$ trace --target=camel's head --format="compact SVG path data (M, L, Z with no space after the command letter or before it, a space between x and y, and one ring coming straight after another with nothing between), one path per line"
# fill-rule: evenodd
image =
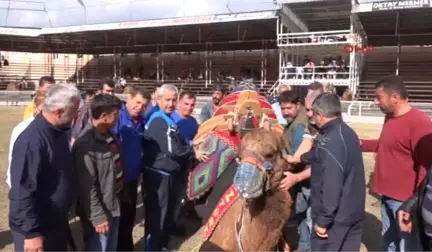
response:
M282 178L285 165L281 152L283 145L279 137L274 135L269 131L263 128L253 129L244 136L241 141L238 154L240 160L240 164L234 178L234 184L238 190L241 197L248 201L258 198L266 192L277 187Z

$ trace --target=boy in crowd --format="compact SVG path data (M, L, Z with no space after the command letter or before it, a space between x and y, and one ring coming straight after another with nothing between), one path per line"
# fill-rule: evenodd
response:
M75 143L73 152L78 180L79 197L78 202L78 214L81 220L86 251L115 251L117 248L118 232L120 219L120 193L123 188L123 183L124 177L122 157L119 142L115 135L111 133L110 129L114 127L118 120L120 110L122 106L120 99L115 96L104 94L100 94L95 97L90 106L92 117L92 123L87 126Z

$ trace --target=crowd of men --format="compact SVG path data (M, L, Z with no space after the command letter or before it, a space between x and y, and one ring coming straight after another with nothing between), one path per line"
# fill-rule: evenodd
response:
M11 137L8 176L10 206L9 220L16 251L66 251L71 237L68 222L71 210L80 218L85 251L130 251L134 250L133 229L135 223L138 188L141 184L145 213L145 245L147 252L168 250L170 237L182 231L178 223L185 191L186 173L193 162L206 160L208 154L198 150L193 140L199 125L192 115L196 101L195 94L187 91L180 93L174 85L166 84L154 89L152 93L136 87L131 88L126 101L122 101L113 94L115 83L111 80L102 80L95 95L89 91L83 98L74 85L56 84L53 78L45 76L41 78L33 103L26 108L24 120L14 128ZM428 138L432 132L432 122L426 114L410 105L403 81L397 76L390 76L377 82L375 103L386 114L383 130L378 140L360 140L355 132L343 121L340 98L319 83L312 83L304 99L288 86L281 85L273 108L285 130L283 137L287 147L283 155L292 168L285 176L280 185L280 190L289 190L294 198L294 216L286 222L296 221L298 229L298 251L359 251L365 222L365 176L362 152L376 152L373 190L381 195L384 249L388 251L418 250L430 248L429 238L432 234L432 203L425 176L432 157L427 150ZM203 107L200 117L201 124L211 118L226 93L222 86L214 85L211 102ZM413 223L415 214L423 221ZM416 211L417 207L422 210L419 215Z

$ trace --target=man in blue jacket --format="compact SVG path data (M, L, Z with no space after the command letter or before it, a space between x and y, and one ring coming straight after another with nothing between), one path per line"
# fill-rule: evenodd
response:
M135 221L137 197L137 190L138 182L142 169L142 157L143 149L142 142L145 126L145 120L141 115L151 100L151 94L145 90L132 86L127 101L121 108L118 122L113 131L119 139L121 144L124 161L125 177L123 189L129 200L122 200L120 207L121 214L120 219L118 245L117 247L118 251L132 251L134 248L132 233Z
M68 213L73 203L74 194L73 161L69 146L69 138L67 133L70 129L73 121L77 117L80 100L80 93L74 86L62 84L50 86L46 94L43 110L20 135L14 144L11 161L11 189L9 195L10 202L9 215L9 223L15 246L15 251L66 251L68 239Z
M320 129L317 146L311 151L315 151L311 172L311 199L312 219L314 226L314 230L312 238L312 251L359 251L365 215L365 176L360 141L356 133L346 124L341 120L341 104L337 95L329 93L323 93L316 98L312 105L313 118L316 124Z
M144 159L143 184L146 194L144 199L144 203L146 207L145 215L145 229L146 251L160 251L167 248L169 239L169 231L173 224L174 213L179 195L179 188L184 180L184 168L186 163L192 158L202 159L206 158L204 153L198 151L194 151L193 147L180 135L177 126L171 116L176 107L178 92L176 86L169 84L164 84L159 89L157 95L157 101L160 109L151 115L146 124L146 130L144 134L144 144L145 148Z

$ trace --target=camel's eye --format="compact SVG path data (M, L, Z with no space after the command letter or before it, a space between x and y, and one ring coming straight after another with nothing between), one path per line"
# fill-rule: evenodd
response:
M270 153L263 156L265 159L271 159L275 156L274 155L273 153Z

